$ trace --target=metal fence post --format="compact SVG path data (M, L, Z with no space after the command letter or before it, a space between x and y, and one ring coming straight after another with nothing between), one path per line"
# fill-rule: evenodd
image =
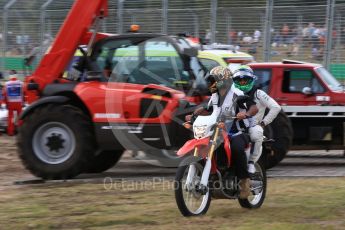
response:
M4 6L3 11L3 47L2 64L2 71L5 71L6 61L5 62L6 55L7 43L8 25L8 12L9 8L18 0L11 0Z
M120 34L124 33L123 32L123 4L124 0L118 0L117 16L118 22L118 31L116 31Z
M217 0L211 0L211 20L210 24L211 40L210 38L211 43L215 43L216 41L216 31L217 15Z
M226 28L227 40L227 44L233 44L232 37L231 39L230 33L232 25L231 26L232 22L232 19L229 13L228 12L224 13L226 14Z
M168 32L168 0L162 0L162 24L161 31L163 34L167 34Z
M131 14L131 24L137 24L137 18L135 14L134 15L132 11Z
M44 3L41 7L40 22L40 45L41 43L40 50L40 59L43 55L44 49L42 43L43 45L45 31L46 21L46 11L47 7L55 0L48 0L48 1Z
M271 36L272 20L273 8L274 0L267 0L266 5L265 23L264 44L264 56L263 58L265 62L268 62L270 60L271 52Z
M194 31L193 34L194 32L193 36L195 37L199 37L199 19L197 14L192 11L194 10L189 9L188 10L191 14L193 18Z
M264 43L263 39L265 35L265 27L266 23L265 25L266 21L265 20L266 12L264 13L260 13L260 25L261 37L259 39L259 43L261 39L262 43ZM271 34L271 31L270 32Z
M336 62L339 63L340 63L340 59L342 55L341 54L340 50L342 40L341 42L342 37L341 39L342 20L342 17L340 13L339 13L336 18L336 31L337 35L335 47L336 53Z
M102 32L107 33L107 18L106 17L102 19Z
M20 31L21 36L24 36L25 34L25 29L21 23L19 23ZM14 9L14 12L17 18L18 17L22 19L20 20L23 20L22 16L18 11L17 9ZM26 48L24 42L21 45L21 46L24 56L28 53L26 53Z
M325 47L324 58L324 64L325 68L330 69L331 56L332 44L332 40L334 16L334 12L335 0L328 0L327 3L327 15L326 28L327 34Z

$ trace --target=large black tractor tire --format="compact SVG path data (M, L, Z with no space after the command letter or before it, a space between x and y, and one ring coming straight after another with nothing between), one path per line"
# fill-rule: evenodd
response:
M293 135L293 131L291 123L289 119L284 112L280 112L273 122L265 128L264 133L265 136L270 139L274 139L274 142L263 145L263 156L266 162L265 167L267 170L277 165L286 155L289 150L292 143Z
M113 167L121 158L123 154L123 151L121 150L119 151L103 151L96 155L90 163L86 171L84 172L89 173L100 173L105 171Z
M48 104L40 107L25 117L23 124L19 129L17 140L19 155L25 167L33 174L38 177L45 179L69 179L74 177L83 172L91 161L96 150L96 146L92 123L90 119L77 108L69 105L60 105Z

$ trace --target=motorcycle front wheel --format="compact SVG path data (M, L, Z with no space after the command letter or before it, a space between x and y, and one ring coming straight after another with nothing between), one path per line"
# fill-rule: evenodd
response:
M180 166L177 170L174 186L176 203L180 211L183 216L196 216L205 214L208 210L210 205L211 199L210 192L208 189L205 194L199 191L198 187L200 184L201 179L204 167L199 163L195 162L188 165ZM189 183L187 179L189 173Z

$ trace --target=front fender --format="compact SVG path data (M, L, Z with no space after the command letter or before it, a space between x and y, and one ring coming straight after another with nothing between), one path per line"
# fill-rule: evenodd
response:
M178 150L177 155L179 156L183 156L185 155L191 151L197 146L200 146L207 147L210 141L210 137L205 137L207 138L197 139L192 139L188 141Z
M193 164L194 163L195 163L199 162L203 160L203 158L199 156L195 156L191 155L193 156L189 156L183 159L179 165L179 167Z
M69 100L69 98L65 96L51 96L47 97L44 97L36 101L27 107L25 109L22 113L19 119L22 120L29 114L35 110L37 108L45 104L63 104Z

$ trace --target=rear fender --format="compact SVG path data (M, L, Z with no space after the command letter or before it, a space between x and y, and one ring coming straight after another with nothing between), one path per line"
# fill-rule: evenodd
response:
M179 156L183 156L187 154L192 151L195 147L207 147L209 145L210 141L210 137L205 137L207 138L197 139L192 139L188 141L178 150L177 155Z

